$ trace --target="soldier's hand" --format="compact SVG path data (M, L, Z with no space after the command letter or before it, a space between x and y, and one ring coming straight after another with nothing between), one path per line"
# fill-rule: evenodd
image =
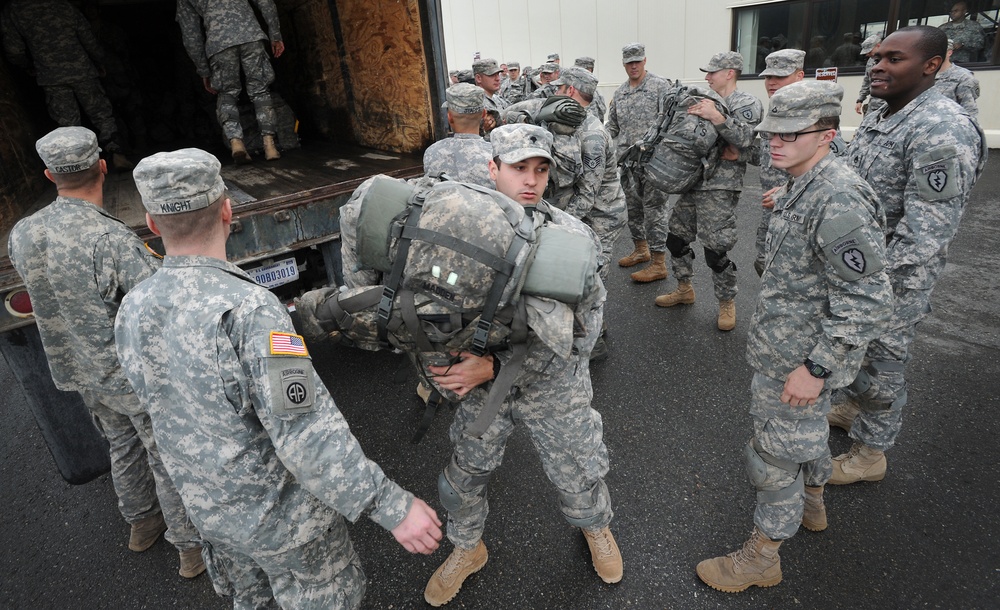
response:
M825 380L812 376L804 365L800 365L789 374L786 380L780 400L792 407L801 407L815 404L816 401L824 386Z
M482 123L483 129L487 133L493 130L497 125L497 121L492 113L487 112L483 119Z
M429 366L428 371L434 376L434 380L440 387L455 392L460 398L476 387L493 379L493 355L477 356L469 352L452 353L461 359L457 362L449 366Z
M708 99L703 99L688 108L687 112L705 119L711 122L715 125L719 125L725 122L725 118L718 110L714 102Z
M862 106L862 102L856 102L855 108L855 112L860 115L863 114Z
M739 161L740 151L736 147L731 144L726 144L722 151L721 156L722 160L733 161Z
M209 93L213 95L217 95L217 91L211 86L209 77L202 77L203 85L205 90Z
M274 58L278 58L284 53L285 47L283 41L275 41L271 43L273 56Z
M762 207L766 209L772 209L775 204L775 194L779 191L786 187L783 185L781 186L775 187L767 191L763 194Z
M435 511L419 498L414 497L411 507L403 521L391 531L396 541L408 551L414 553L430 554L438 548L442 535L441 528L442 524Z

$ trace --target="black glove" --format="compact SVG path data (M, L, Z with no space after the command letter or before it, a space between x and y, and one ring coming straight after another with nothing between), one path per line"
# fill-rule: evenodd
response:
M573 127L577 127L586 119L587 113L586 109L575 100L566 96L549 96L535 115L533 122L537 125L542 121L559 123Z

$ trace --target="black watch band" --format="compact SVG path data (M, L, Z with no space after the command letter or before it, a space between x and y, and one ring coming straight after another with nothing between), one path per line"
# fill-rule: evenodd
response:
M825 379L831 376L832 371L818 364L807 358L804 362L804 365L813 377L821 379Z

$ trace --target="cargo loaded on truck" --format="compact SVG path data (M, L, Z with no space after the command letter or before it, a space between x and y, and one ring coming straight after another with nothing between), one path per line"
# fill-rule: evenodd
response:
M158 151L193 146L213 152L224 163L222 173L233 202L234 211L227 257L285 300L313 287L338 281L339 208L361 182L376 173L405 178L422 174L421 152L446 130L441 108L446 80L439 0L276 0L286 52L274 62L281 159L265 162L258 153L250 165L233 165L215 117L215 101L204 90L191 60L186 56L174 18L175 0L88 1L82 6L115 66L105 83L132 161ZM30 75L4 60L0 62L0 299L0 349L21 387L64 478L73 483L87 482L106 470L106 455L94 461L101 443L77 394L57 391L53 386L31 314L30 300L7 256L8 233L17 221L55 199L55 187L45 179L33 142L56 126L47 115L43 92ZM162 249L145 225L144 210L129 171L113 171L105 182L105 209L132 227L155 251ZM253 108L244 96L240 107L249 149L255 149Z

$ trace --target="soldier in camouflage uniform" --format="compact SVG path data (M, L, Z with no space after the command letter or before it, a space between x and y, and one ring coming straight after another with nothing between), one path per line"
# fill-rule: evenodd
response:
M45 175L56 184L59 197L52 203L16 224L10 233L8 249L11 262L24 281L34 306L35 318L56 387L64 391L78 391L110 445L112 479L122 515L131 526L129 549L140 552L149 548L166 529L166 538L180 551L180 575L190 579L204 571L199 534L188 519L181 499L167 474L154 439L151 421L125 376L115 352L113 326L122 297L155 272L160 262L125 224L103 211L102 189L107 168L105 160L99 160L98 140L93 132L80 126L56 129L38 141L35 147L47 168Z
M672 83L646 70L645 46L640 43L631 43L622 48L622 62L629 79L615 91L607 116L606 128L616 143L618 160L622 161L627 150L642 139L648 129L656 121L661 97ZM640 282L648 282L666 278L667 195L647 184L643 175L632 175L627 186L626 176L622 176L627 206L628 225L634 244L634 250L618 261L619 266L630 267L652 260L651 266L632 274L632 280Z
M160 271L123 299L115 330L123 368L153 420L162 458L207 546L216 588L234 596L234 608L263 608L272 595L283 608L358 608L366 580L343 519L356 521L363 513L388 531L410 552L430 553L439 546L440 522L431 508L387 478L379 466L367 458L310 362L307 348L281 302L224 257L232 212L217 158L196 148L146 157L133 171L151 230L162 236L167 255Z
M232 155L237 162L244 163L251 160L243 141L243 133L238 105L239 96L242 89L241 70L245 80L245 89L254 106L257 123L263 138L265 158L270 161L281 157L275 140L276 128L276 115L273 108L269 88L274 79L274 71L262 41L267 41L275 58L281 57L285 49L280 30L277 11L273 0L250 0L262 16L267 26L269 36L264 34L253 10L247 0L177 0L176 20L179 24L185 49L193 62L206 90L217 97L217 115L225 137L230 144Z
M499 65L496 60L487 58L476 61L473 65L473 73L475 84L482 89L485 107L487 114L484 118L482 131L485 136L499 124L499 113L508 106L509 102L500 95L499 91L501 78Z
M488 511L487 486L491 474L501 464L507 440L519 423L525 425L541 458L544 471L557 490L561 513L571 525L581 528L590 549L594 567L601 579L609 583L621 581L623 570L621 555L609 527L613 514L609 492L603 480L610 467L600 414L591 407L592 393L588 357L600 333L606 291L600 277L594 276L581 302L573 306L546 299L548 310L529 313L526 356L512 383L516 390L501 403L499 412L479 438L467 432L485 406L492 380L509 364L515 352L510 347L481 357L462 351L460 361L449 367L428 366L436 384L462 397L450 430L454 451L438 481L442 505L449 511L447 534L456 549L434 573L425 590L425 600L435 607L452 601L467 577L483 568L489 556L482 538ZM494 158L489 167L498 190L524 206L529 214L544 213L551 222L598 242L592 231L577 219L542 200L552 159L552 135L542 127L531 125L503 125L491 133ZM342 208L345 282L349 288L379 284L378 273L360 266L357 255L357 225L360 198ZM574 318L578 319L583 332L574 333Z
M729 593L778 584L782 577L778 547L802 526L818 532L828 527L822 492L832 469L825 416L830 406L831 389L849 384L864 354L864 346L884 329L892 311L892 290L887 273L882 228L885 215L873 190L828 148L840 119L843 88L827 81L805 81L784 86L771 97L769 115L756 129L770 133L772 164L794 176L794 185L777 197L768 237L767 259L758 304L750 326L746 355L754 373L750 389L753 437L743 451L748 473L757 493L754 530L741 550L699 563L696 574L710 587Z
M986 42L986 32L978 22L968 19L968 5L965 0L954 3L949 13L950 21L938 27L947 35L950 40L954 41L954 53L951 60L958 63L977 62L979 53L984 47Z
M755 140L754 128L762 119L763 107L757 98L736 88L738 79L743 67L743 58L739 53L730 51L716 54L702 70L711 88L723 98L730 113L728 117L721 114L711 100L704 100L689 108L688 112L711 121L726 144L726 152L711 177L703 178L679 198L671 214L666 244L671 254L671 263L678 285L675 291L656 297L656 305L664 307L693 303L695 299L692 283L694 253L689 245L697 238L703 243L706 264L712 270L715 295L719 302L718 329L724 331L731 331L736 324L735 297L737 293L736 266L727 254L737 244L736 209L746 168L746 153Z
M831 485L883 479L887 467L884 452L892 446L900 431L902 410L908 399L904 374L918 323L930 312L930 296L945 261L949 245L956 234L969 195L987 160L986 139L978 125L960 106L934 89L935 75L947 51L947 38L942 30L924 25L901 28L882 41L872 72L872 93L886 101L885 110L865 116L848 149L848 157L858 174L872 186L886 210L887 267L895 295L895 308L887 331L869 345L864 364L853 383L844 390L850 400L830 410L830 424L848 429L855 442L848 453L835 457Z
M539 67L538 71L540 86L528 96L528 99L545 99L554 95L557 87L552 83L560 76L560 65L554 62L548 62Z
M596 118L603 123L607 114L607 104L599 90L595 87L591 104L587 107L589 112L593 113ZM576 59L574 63L575 67L584 68L593 74L595 67L595 59L585 56Z
M953 54L953 41L949 40L947 54L943 63L935 78L935 88L944 95L961 105L973 118L978 120L978 107L977 100L980 95L980 84L971 71L963 67L952 63L951 58Z
M66 0L12 0L0 14L0 31L3 41L3 48L11 62L32 74L44 91L49 115L60 126L82 126L80 111L81 107L98 133L98 141L104 152L114 155L122 150L117 138L117 128L111 105L98 79L103 73L105 54L85 17ZM115 158L116 165L126 166L126 160L120 156Z
M878 49L881 42L881 35L875 34L865 39L862 44L861 51L861 55L867 57L865 73L855 106L856 113L860 115L864 115L870 112L878 112L884 106L884 102L879 98L872 97L869 103L865 105L865 101L869 99L871 86L871 70L875 63L873 56Z
M425 152L423 157L424 173L429 176L447 174L451 179L480 185L491 189L495 186L489 176L488 164L492 157L492 148L479 134L484 114L484 97L481 89L473 85L459 83L448 88L446 92L446 102L448 121L454 134L450 137L432 144Z
M784 49L768 54L765 59L766 69L758 74L764 78L766 92L770 99L776 91L785 86L804 79L803 65L806 53L797 49ZM760 167L760 179L762 191L766 194L788 182L790 177L787 172L772 165L768 138L762 137L755 141L747 159L749 163ZM753 265L758 275L762 275L765 255L765 242L771 215L771 207L762 207L762 213L756 236L756 247L757 255Z
M507 62L508 68L508 78L502 83L500 93L501 97L505 99L509 104L513 104L523 100L525 95L527 77L521 74L520 62L514 61Z

